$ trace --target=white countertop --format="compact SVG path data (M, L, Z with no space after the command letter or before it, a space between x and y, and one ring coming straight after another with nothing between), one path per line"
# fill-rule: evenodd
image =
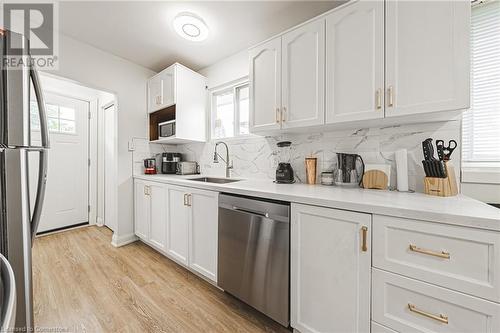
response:
M422 193L403 193L392 191L370 190L358 188L342 188L335 186L330 186L299 184L277 184L269 180L241 180L237 182L222 184L218 184L193 181L188 179L204 177L201 175L194 175L184 176L160 174L156 175L135 175L134 178L145 180L229 193L321 206L377 214L447 223L500 231L500 209L491 206L463 195L451 197L438 197L426 195Z

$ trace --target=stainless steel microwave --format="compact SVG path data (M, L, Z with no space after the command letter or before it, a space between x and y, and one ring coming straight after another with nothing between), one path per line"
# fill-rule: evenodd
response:
M176 132L176 127L175 120L173 120L164 122L158 124L158 130L159 138L164 138L168 137L175 136Z

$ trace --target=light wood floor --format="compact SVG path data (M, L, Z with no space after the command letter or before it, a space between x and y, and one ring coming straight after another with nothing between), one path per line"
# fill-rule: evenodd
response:
M108 229L93 226L37 238L33 250L34 296L35 326L40 327L52 327L66 329L71 332L289 332L243 303L228 295L184 269L142 243L138 242L119 248L110 245L111 233Z

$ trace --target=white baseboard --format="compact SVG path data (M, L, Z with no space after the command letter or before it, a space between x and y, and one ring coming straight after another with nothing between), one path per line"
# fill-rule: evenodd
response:
M139 238L134 234L130 234L126 235L118 236L114 233L112 237L112 240L111 244L115 247L120 247L134 242L138 240Z
M103 218L99 217L98 218L97 216L96 221L97 226L101 227L104 226L104 222Z

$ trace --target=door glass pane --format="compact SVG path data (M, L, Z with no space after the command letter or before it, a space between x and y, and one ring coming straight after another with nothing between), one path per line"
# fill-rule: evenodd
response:
M59 108L60 116L59 114L60 119L73 120L75 120L75 110L72 108L71 108L60 106Z
M58 110L58 105L46 104L46 111L47 117L59 118Z
M76 133L76 126L75 121L71 120L60 119L60 132L63 133L69 133L73 134Z
M59 130L59 119L57 118L47 117L47 122L48 130L52 132L58 132Z

